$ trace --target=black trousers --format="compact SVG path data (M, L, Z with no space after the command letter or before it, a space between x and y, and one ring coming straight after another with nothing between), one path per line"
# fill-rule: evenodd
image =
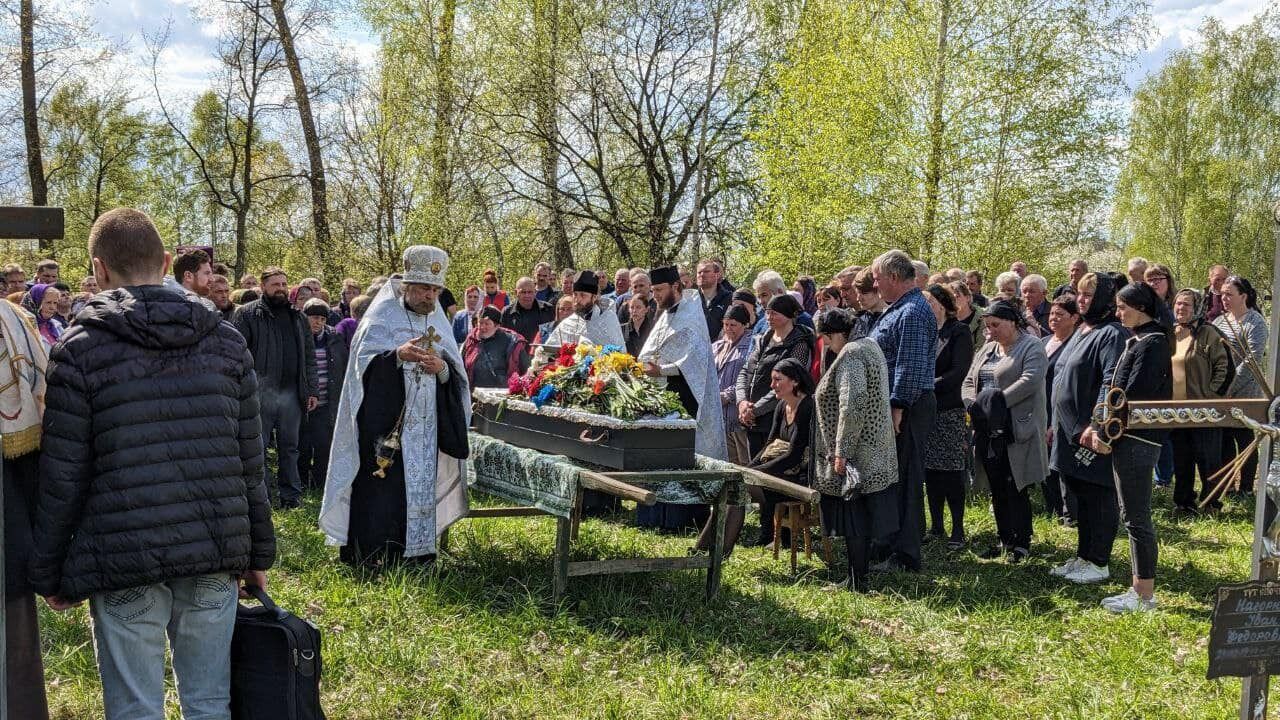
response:
M323 489L326 481L329 455L334 429L334 408L328 404L319 406L315 411L306 414L302 422L299 438L298 461L298 471L301 487L306 490Z
M1173 449L1174 475L1174 504L1181 508L1193 508L1206 499L1212 489L1208 482L1209 477L1222 467L1222 429L1215 428L1173 430L1170 435ZM1197 495L1195 488L1196 472L1199 472L1201 488Z
M1113 447L1113 471L1117 492L1120 514L1129 537L1132 574L1139 579L1154 579L1157 560L1157 540L1151 514L1151 498L1153 482L1153 472L1162 448L1131 438L1122 438Z
M1032 511L1027 488L1019 490L1009 465L1007 451L1001 449L995 458L984 458L983 462L991 491L993 512L999 540L1002 546L1007 549L1021 548L1029 551L1032 534Z
M951 539L962 540L965 536L964 525L964 515L967 475L966 470L926 470L926 485L930 517L931 531L939 535L944 534L943 529L944 508L949 508L952 520Z
M1118 528L1119 510L1114 483L1101 485L1064 475L1067 485L1077 498L1078 513L1077 522L1077 556L1094 564L1105 568L1109 565L1112 548Z
M8 712L7 717L25 720L48 720L48 712L39 635L35 595L27 593L7 598L5 603Z
M1065 519L1070 523L1075 523L1075 519L1078 512L1076 499L1074 493L1069 489L1059 473L1051 470L1041 487L1047 510L1051 515Z
M888 546L891 552L905 568L915 571L921 568L921 541L925 524L924 509L924 485L925 479L924 454L927 437L932 428L936 409L936 399L933 392L925 392L920 395L914 404L904 410L899 432L896 439L899 480L895 488L899 495L900 528Z
M1245 428L1222 428L1222 454L1220 460L1220 466L1224 465L1246 449L1254 438L1253 432ZM1240 491L1250 493L1254 491L1258 462L1258 454L1256 448L1249 455L1242 469Z

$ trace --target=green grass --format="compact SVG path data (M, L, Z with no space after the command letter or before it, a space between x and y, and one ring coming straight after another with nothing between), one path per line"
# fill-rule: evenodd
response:
M1074 551L1074 532L1037 517L1032 559L1021 567L979 560L970 552L949 555L937 544L927 547L926 574L877 576L869 596L834 590L817 556L792 578L787 563L757 549L740 548L726 565L721 598L704 606L702 573L691 572L571 579L569 598L558 606L550 604L550 562L554 524L547 519L466 520L453 529L450 554L435 574L403 570L364 580L341 565L315 528L316 503L276 516L280 552L269 590L280 604L315 621L324 631L324 707L332 720L437 717L450 718L1225 718L1237 712L1238 680L1206 680L1206 640L1214 586L1246 579L1249 566L1249 510L1233 505L1219 518L1175 522L1168 515L1168 491L1157 491L1157 528L1160 536L1159 613L1114 617L1098 606L1099 599L1126 587L1128 549L1123 534L1117 539L1110 583L1082 588L1051 578L1046 571ZM94 718L102 715L87 612L83 607L62 615L42 612L51 705L57 718ZM574 557L684 554L689 538L653 535L621 523L585 521ZM992 540L993 520L977 498L966 513L974 548Z

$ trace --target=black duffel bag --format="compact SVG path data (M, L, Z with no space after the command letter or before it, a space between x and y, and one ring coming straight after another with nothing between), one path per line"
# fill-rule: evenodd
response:
M314 624L278 607L262 589L255 585L246 585L245 590L261 603L260 607L238 606L231 648L231 715L234 720L324 720L319 691L322 668L320 631Z

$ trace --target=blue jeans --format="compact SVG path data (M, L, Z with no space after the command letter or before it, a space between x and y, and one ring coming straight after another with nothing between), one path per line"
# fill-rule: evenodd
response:
M273 437L277 451L277 477L273 478L266 463L262 466L264 476L273 504L297 504L300 500L302 488L299 472L299 440L304 413L295 393L263 387L259 394L261 406L260 412L264 459Z
M90 598L90 611L107 720L164 720L166 633L172 650L172 661L184 720L230 720L230 648L237 604L238 584L230 574L221 573L167 581L163 583L98 594Z

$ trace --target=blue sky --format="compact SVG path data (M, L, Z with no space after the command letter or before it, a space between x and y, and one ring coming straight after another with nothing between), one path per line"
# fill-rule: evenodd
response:
M163 58L163 89L176 96L191 96L206 86L208 75L215 65L212 54L217 27L194 18L191 9L217 0L98 0L90 9L101 35L123 44L129 54L121 60L128 74L148 90L149 72L142 34L159 32L171 20L169 49ZM1154 0L1152 10L1155 33L1150 46L1127 76L1131 89L1176 50L1196 43L1200 23L1208 16L1217 16L1231 30L1262 11L1266 0ZM332 41L357 57L372 59L376 45L368 30L349 18L336 29Z

